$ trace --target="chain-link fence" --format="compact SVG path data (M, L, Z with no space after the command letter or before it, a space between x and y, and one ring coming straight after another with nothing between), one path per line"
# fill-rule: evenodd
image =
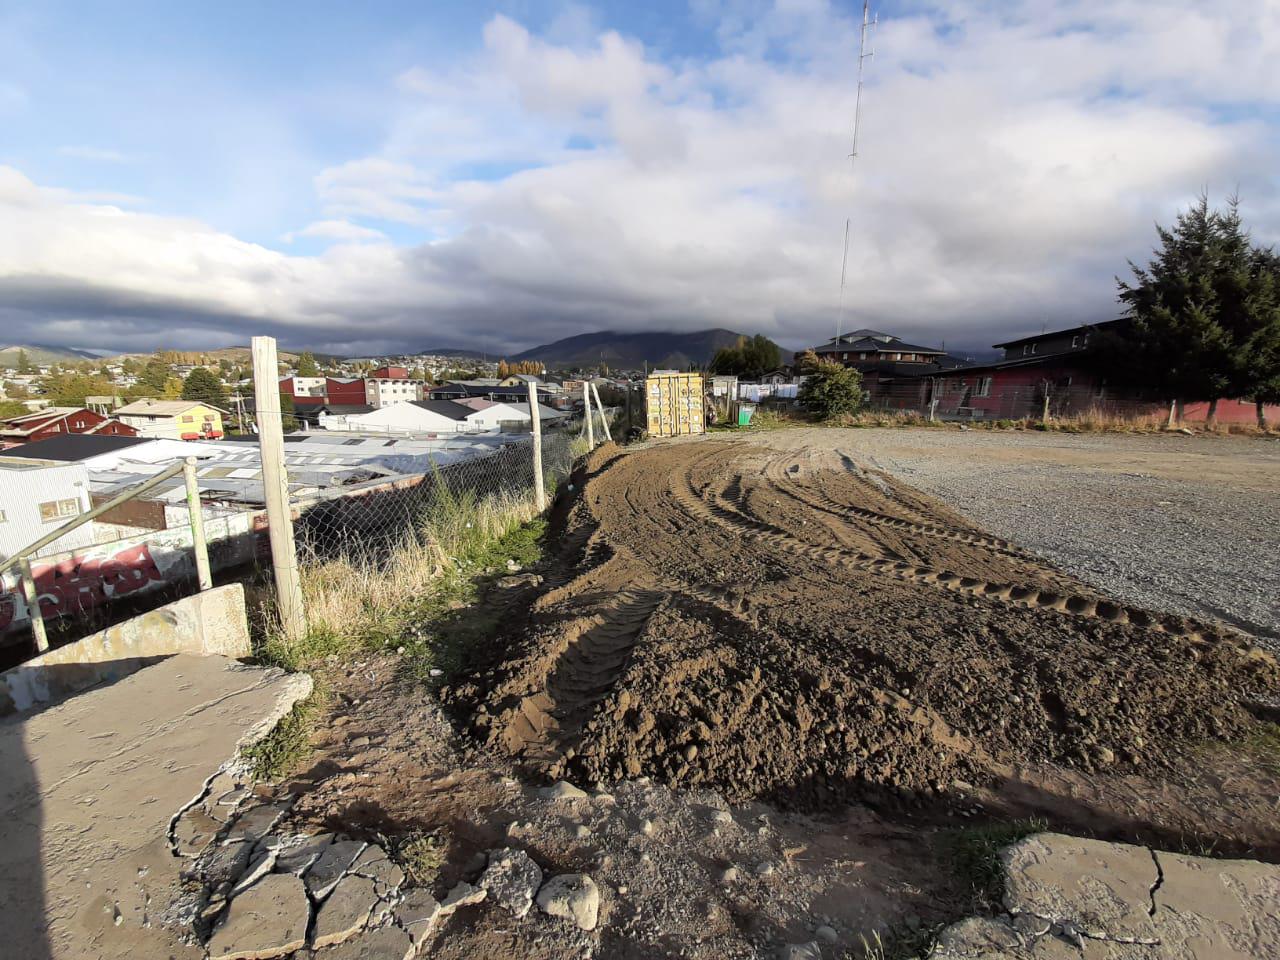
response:
M411 538L427 536L427 529L452 513L484 507L499 508L532 500L534 487L534 438L527 435L493 442L489 450L446 451L431 460L430 466L421 473L395 476L345 487L293 502L295 538L301 564L345 557L373 560ZM542 467L548 494L570 474L579 431L571 428L545 431L541 437Z

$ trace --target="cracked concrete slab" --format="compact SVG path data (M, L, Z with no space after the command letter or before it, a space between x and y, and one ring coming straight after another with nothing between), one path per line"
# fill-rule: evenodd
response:
M93 689L42 712L0 720L0 872L0 959L49 960L154 956L200 958L204 951L180 938L179 926L202 908L182 886L180 871L191 862L173 855L168 834L174 817L198 798L222 765L237 756L239 748L260 739L311 687L310 677L244 665L224 657L180 654L107 686Z
M959 960L1240 960L1280 956L1280 866L1244 860L1216 860L1053 834L1040 834L1007 848L1000 856L1006 872L1006 917L972 917L948 927L940 935L934 957ZM1031 924L1025 919L1034 916L1050 921Z

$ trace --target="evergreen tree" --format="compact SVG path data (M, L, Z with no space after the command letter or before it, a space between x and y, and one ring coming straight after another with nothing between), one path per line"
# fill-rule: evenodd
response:
M140 384L154 393L164 393L170 374L170 365L157 356L147 361L138 376Z
M756 335L750 338L740 337L734 346L718 349L709 367L709 371L714 374L731 375L747 378L757 378L781 366L781 351L777 344L762 335Z
M320 370L313 353L309 351L304 351L299 359L297 367L297 375L304 377L317 377L321 375Z
M185 400L196 401L219 407L224 406L226 402L226 392L218 377L205 367L195 367L182 383L181 398Z
M856 413L864 403L861 374L855 369L845 367L839 363L817 362L798 392L798 399L801 406L825 419L844 414Z
M19 349L17 360L17 373L23 375L28 375L34 372L33 366L25 349Z

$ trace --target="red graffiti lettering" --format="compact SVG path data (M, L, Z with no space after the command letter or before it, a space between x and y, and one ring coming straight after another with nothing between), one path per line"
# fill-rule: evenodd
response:
M122 550L110 557L73 557L50 564L33 565L33 574L42 614L47 617L84 612L105 603L110 599L135 593L149 583L164 580L145 543Z

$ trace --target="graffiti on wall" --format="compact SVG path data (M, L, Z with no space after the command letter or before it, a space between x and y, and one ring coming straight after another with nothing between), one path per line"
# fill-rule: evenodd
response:
M129 538L32 560L32 572L41 611L46 619L82 615L117 600L144 593L194 576L190 529L174 528L149 533L144 537ZM256 545L254 514L243 512L206 521L211 566L215 573L254 560ZM0 578L0 633L25 627L31 619L16 570Z
M161 583L166 579L153 558L147 543L128 546L106 555L85 554L49 561L32 562L32 574L41 611L45 618L83 613L107 603L114 598L125 597ZM15 620L28 620L29 616L20 588L0 596L0 631L6 630Z

